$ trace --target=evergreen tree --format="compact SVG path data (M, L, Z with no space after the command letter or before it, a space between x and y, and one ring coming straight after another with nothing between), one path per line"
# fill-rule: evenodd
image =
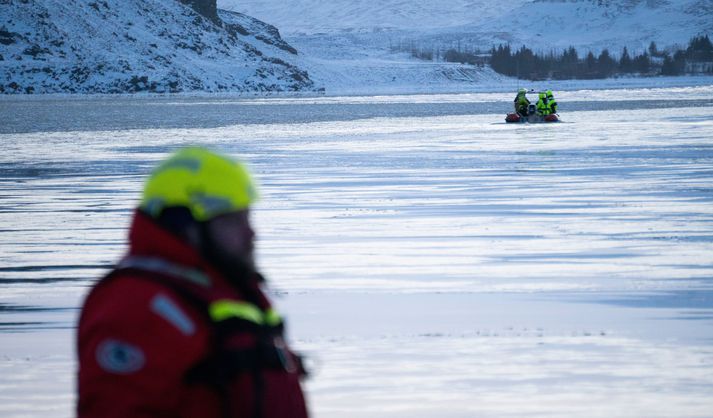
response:
M704 61L713 60L713 46L707 34L704 36L694 37L689 41L689 45L686 51L686 58L696 61Z
M673 57L673 61L675 68L676 74L679 75L684 73L686 68L686 54L684 51L680 50L675 53Z
M659 56L659 52L658 52L656 43L653 41L651 41L651 42L648 49L649 53L652 57L656 57Z
M494 46L491 51L491 66L495 71L506 75L517 76L514 63L512 61L510 46L500 44L497 49ZM451 61L445 56L458 51L450 50L444 54L444 61Z
M590 51L587 56L585 60L585 78L596 78L597 70L597 60L592 52Z
M515 54L515 58L517 66L519 69L519 73L520 75L530 79L535 78L539 75L538 70L537 60L533 52L528 47L522 46L520 50Z
M649 72L651 68L651 61L647 53L645 51L643 54L639 55L634 58L633 67L634 71L643 74L645 74Z
M579 61L578 53L574 47L570 46L567 50L564 51L561 57L555 59L553 64L556 69L560 77L564 79L576 77L578 71Z
M632 60L628 52L628 51L627 47L624 47L619 63L619 70L623 73L629 73L633 72L633 65Z
M611 56L608 49L604 49L600 54L597 60L597 64L598 70L601 76L605 78L611 76L616 68L617 64L615 60Z
M663 64L660 72L662 76L663 75L674 76L679 74L673 60L669 54L665 54Z

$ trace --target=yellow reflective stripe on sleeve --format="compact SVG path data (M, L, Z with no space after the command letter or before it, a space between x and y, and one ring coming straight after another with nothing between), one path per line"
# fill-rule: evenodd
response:
M265 323L263 313L259 308L254 305L249 303L231 300L220 300L210 304L209 311L211 318L215 321L221 321L233 318L239 318L261 325Z
M274 309L270 308L265 312L265 320L267 325L271 326L275 326L279 325L282 321L281 317L279 315Z
M213 302L209 308L209 312L212 319L217 322L223 321L232 318L237 318L249 321L259 325L278 326L282 321L280 315L274 309L270 308L265 312L261 311L258 307L250 303L226 299Z

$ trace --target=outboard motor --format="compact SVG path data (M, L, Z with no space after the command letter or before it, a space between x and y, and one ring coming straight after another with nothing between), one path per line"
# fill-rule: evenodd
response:
M535 115L536 113L536 105L534 104L529 104L528 107L528 115Z

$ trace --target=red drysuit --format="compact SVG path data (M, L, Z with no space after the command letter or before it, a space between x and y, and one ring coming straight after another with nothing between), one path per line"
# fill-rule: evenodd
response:
M282 324L256 281L248 289L241 292L186 243L157 225L150 217L137 210L130 234L130 251L114 272L98 283L85 301L78 330L79 379L78 418L169 418L308 417L299 380L302 370L299 360L286 346L282 337Z

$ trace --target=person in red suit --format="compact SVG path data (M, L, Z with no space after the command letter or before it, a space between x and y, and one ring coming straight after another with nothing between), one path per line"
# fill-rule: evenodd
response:
M257 272L253 255L254 232L249 222L249 208L256 198L256 191L248 171L241 163L202 148L186 148L172 155L153 172L146 183L141 202L134 215L129 237L129 251L112 272L97 282L85 300L78 326L77 346L79 363L77 412L79 418L268 418L279 417L306 418L308 414L300 381L305 374L299 357L288 346L283 335L284 323L261 288L264 278Z

